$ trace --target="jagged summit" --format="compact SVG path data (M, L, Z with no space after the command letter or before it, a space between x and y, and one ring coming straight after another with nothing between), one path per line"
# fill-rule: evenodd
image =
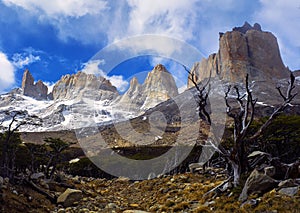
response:
M247 22L246 21L242 27L235 27L231 30L233 31L237 31L242 33L245 34L248 32L246 31L252 30L261 31L262 33L262 29L260 24L256 23L252 26Z
M274 82L280 79L289 77L290 70L284 65L281 57L277 40L273 33L262 31L260 25L255 23L253 27L247 22L241 27L236 27L231 31L220 34L219 45L219 51L211 55L206 59L205 58L195 64L191 71L194 74L195 80L199 82L210 76L213 77L218 77L223 80L233 82L242 82L248 72L251 79L258 81ZM188 88L193 86L192 82L188 79Z
M161 64L157 64L154 68L153 71L159 71L164 72L168 72L165 66Z
M159 103L167 100L178 95L178 89L176 85L175 81L173 77L166 68L161 64L159 64L154 67L152 71L148 73L147 77L142 85L139 84L137 79L133 78L130 83L130 86L128 90L122 97L118 102L122 105L126 105L130 104L134 108L138 110L143 110L148 109L153 107Z
M22 94L36 99L37 100L46 100L47 98L48 92L48 88L40 79L38 82L34 83L34 79L29 70L27 69L26 69L23 75L22 84Z
M111 82L103 77L97 77L92 74L88 74L79 71L76 74L63 76L54 86L52 94L54 100L63 99L73 99L80 98L87 95L91 98L96 100L105 99L107 98L112 100L115 96L119 96L116 87L111 84Z

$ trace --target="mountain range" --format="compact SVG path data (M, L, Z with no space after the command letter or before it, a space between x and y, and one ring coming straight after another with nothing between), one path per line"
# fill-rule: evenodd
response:
M115 86L107 79L82 72L71 75L65 75L55 84L52 91L48 94L48 87L41 81L35 81L29 70L25 70L22 81L22 87L0 96L0 119L4 118L4 111L27 110L29 114L36 115L44 121L41 127L24 126L20 131L52 131L73 129L87 125L93 122L98 125L102 125L113 122L127 120L158 109L164 111L164 106L170 104L169 99L178 99L183 101L188 91L178 94L178 89L174 79L162 64L158 64L147 76L143 84L139 83L137 78L131 79L129 88L123 95L119 94ZM225 33L220 33L219 44L219 51L195 63L187 80L188 88L194 87L191 77L196 82L200 83L209 78L221 80L224 87L211 90L222 95L227 84L242 84L248 72L253 92L258 98L258 105L271 107L280 101L280 96L274 95L278 84L284 87L291 71L284 65L280 55L277 39L272 33L263 31L258 23L253 26L246 22L242 27L236 27ZM3 125L9 125L10 119L5 119ZM174 112L166 111L163 113L175 116ZM296 77L298 86L300 77ZM195 95L195 89L189 89ZM299 97L294 101L299 104ZM298 70L295 75L300 76Z

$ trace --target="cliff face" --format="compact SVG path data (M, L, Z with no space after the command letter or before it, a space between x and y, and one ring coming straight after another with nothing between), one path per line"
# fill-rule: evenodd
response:
M290 71L284 65L281 58L276 37L271 33L262 31L259 24L255 24L253 27L247 23L242 27L235 27L232 31L224 33L220 33L219 45L219 49L218 53L213 54L208 57L208 59L203 59L195 64L191 71L198 82L199 82L210 76L213 77L219 76L223 80L233 82L238 82L243 80L248 72L248 74L252 80L263 81L272 81L288 77ZM188 86L189 88L193 86L192 82L188 79Z
M142 110L151 108L160 103L178 95L178 89L175 82L174 78L172 76L166 69L163 65L159 64L152 71L148 73L144 83L141 85L139 84L137 79L133 78L130 83L130 86L128 90L122 97L119 102L119 104L127 105L129 104L133 107L137 109L142 109Z
M97 77L91 74L87 74L83 72L79 72L75 74L63 76L55 85L53 89L52 94L54 100L68 100L85 97L94 100L102 100L107 99L111 100L115 98L118 94L117 89L106 79L102 77Z
M48 91L48 87L41 81L40 80L36 83L34 83L34 79L29 70L25 70L22 81L22 94L36 99L37 100L46 100L47 98Z

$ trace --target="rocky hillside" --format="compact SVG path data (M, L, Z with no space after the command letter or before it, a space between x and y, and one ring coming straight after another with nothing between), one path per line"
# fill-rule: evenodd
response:
M196 74L193 76L198 83L209 76L214 77L218 76L222 80L233 82L242 82L248 72L250 79L257 81L264 81L269 82L278 81L278 79L287 78L289 75L289 70L283 63L281 57L277 40L273 33L262 31L261 27L258 23L253 26L246 22L243 27L236 27L231 31L224 33L220 33L219 44L219 52L212 54L206 59L205 58L195 64L191 72ZM188 83L188 87L192 87L193 85L189 79Z

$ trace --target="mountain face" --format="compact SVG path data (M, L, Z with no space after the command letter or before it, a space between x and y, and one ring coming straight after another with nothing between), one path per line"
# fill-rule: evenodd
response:
M111 82L102 77L97 77L91 74L87 74L83 72L79 72L75 74L63 76L55 85L52 92L52 96L54 100L63 100L80 99L85 97L96 101L103 100L113 100L119 95L117 89L111 83Z
M36 99L37 100L45 100L47 99L48 91L48 87L41 81L40 80L36 83L34 83L34 79L29 70L25 70L22 81L22 94Z
M132 78L129 90L122 96L118 92L115 86L112 85L110 81L104 78L82 72L71 75L64 76L55 84L51 93L47 95L48 89L41 80L34 84L34 79L28 69L24 72L22 84L22 89L18 89L4 95L0 95L0 120L2 119L5 111L18 110L26 110L31 115L36 115L43 120L43 126L38 128L34 127L23 127L22 131L51 131L76 128L91 124L101 124L135 117L142 113L146 110L160 103L178 95L178 90L172 75L161 65L157 65L148 75L143 85L140 86L136 78ZM4 125L9 125L9 120L4 123Z
M162 64L158 64L152 71L148 73L144 83L140 85L135 77L131 80L129 89L127 91L121 98L121 99L117 101L119 105L130 105L131 108L139 111L149 109L160 103L178 95L178 89L175 82L174 78L172 76L166 69Z
M255 24L253 27L246 22L243 27L235 27L232 31L224 33L220 33L219 44L219 52L211 55L206 59L202 59L201 62L197 62L190 72L195 73L194 78L195 82L200 82L206 78L218 76L221 80L232 82L241 82L245 77L247 72L252 80L272 82L289 76L289 69L284 66L280 54L276 37L271 33L262 31L260 24ZM193 83L188 79L188 88L192 87Z

